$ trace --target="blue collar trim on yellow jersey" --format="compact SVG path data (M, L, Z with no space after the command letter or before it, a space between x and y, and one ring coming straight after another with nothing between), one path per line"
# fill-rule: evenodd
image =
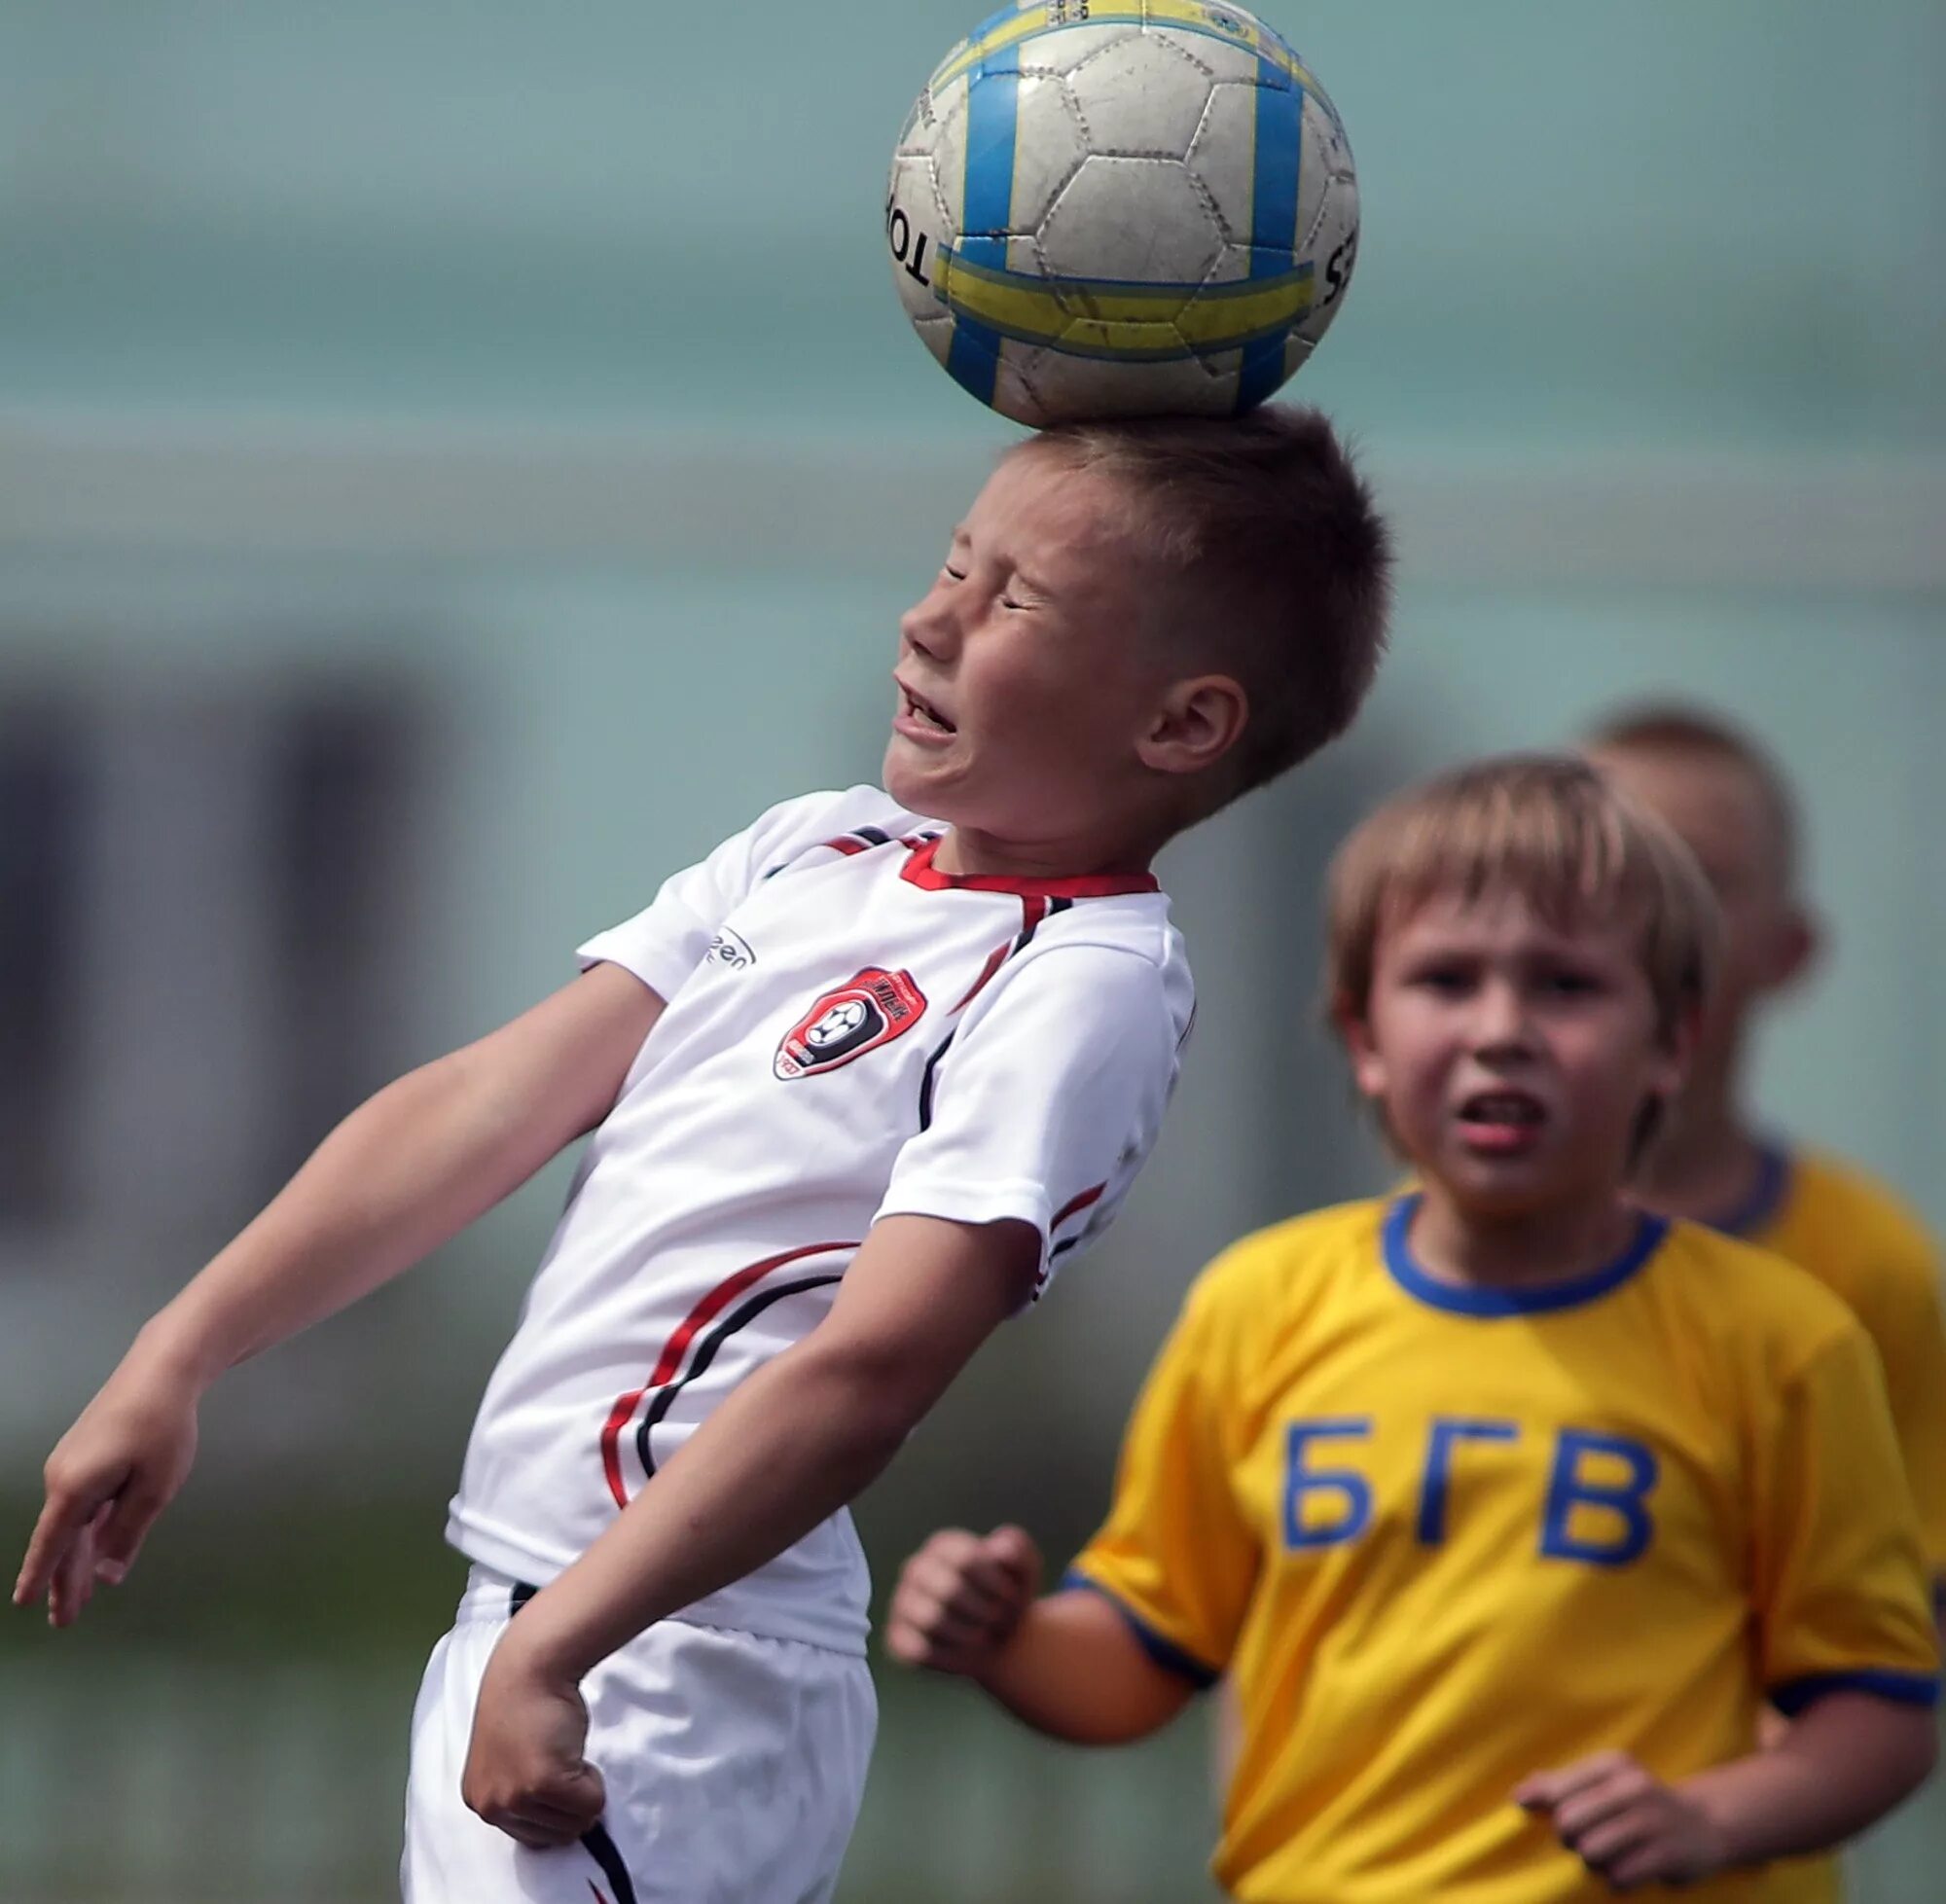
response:
M1748 1239L1764 1229L1780 1211L1789 1191L1792 1173L1792 1161L1788 1150L1778 1144L1759 1145L1759 1165L1755 1184L1740 1205L1718 1218L1709 1220L1708 1227L1733 1238Z
M1405 1292L1435 1309L1474 1317L1498 1317L1558 1311L1590 1303L1617 1289L1646 1264L1670 1229L1667 1219L1643 1212L1635 1235L1621 1255L1596 1271L1569 1279L1533 1286L1508 1288L1448 1282L1431 1276L1412 1256L1409 1240L1410 1227L1422 1198L1416 1190L1396 1198L1386 1214L1381 1238L1386 1268Z

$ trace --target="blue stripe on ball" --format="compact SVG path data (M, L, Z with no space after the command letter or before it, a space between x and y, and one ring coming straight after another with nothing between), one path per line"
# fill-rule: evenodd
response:
M973 263L1003 269L1007 263L1007 238L1012 214L1020 62L1018 47L1007 47L982 62L968 77L965 167L961 203L962 230L957 248ZM946 364L950 375L973 395L989 405L993 399L1001 342L996 332L957 317Z
M1252 278L1278 275L1291 269L1296 231L1305 93L1278 66L1260 60L1256 95L1251 245L1249 274ZM1263 338L1244 346L1236 405L1239 413L1253 408L1269 397L1283 380L1284 339Z

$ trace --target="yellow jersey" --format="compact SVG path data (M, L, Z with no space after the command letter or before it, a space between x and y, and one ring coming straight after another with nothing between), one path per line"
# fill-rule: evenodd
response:
M1518 1291L1452 1284L1429 1275L1409 1246L1416 1196L1323 1210L1245 1239L1201 1275L1146 1383L1127 1431L1110 1516L1069 1576L1111 1597L1155 1657L1202 1684L1231 1673L1243 1730L1214 1870L1231 1894L1251 1904L1589 1904L1611 1893L1508 1795L1528 1774L1619 1747L1670 1780L1749 1752L1766 1700L1790 1712L1840 1686L1930 1706L1938 1670L1915 1519L1871 1343L1842 1304L1804 1272L1706 1229L1642 1214L1628 1251L1599 1272ZM1770 1900L1776 1869L1732 1874L1684 1890L1686 1899Z
M1767 1147L1757 1187L1744 1206L1712 1226L1797 1264L1836 1293L1856 1314L1874 1342L1883 1364L1889 1399L1935 1581L1946 1580L1946 1321L1942 1321L1939 1252L1917 1217L1889 1188L1856 1167L1818 1153Z
M1767 1145L1756 1184L1742 1206L1717 1218L1712 1227L1791 1260L1829 1287L1851 1308L1872 1338L1883 1364L1888 1395L1933 1580L1935 1617L1946 1617L1946 1322L1942 1322L1938 1252L1918 1218L1888 1188L1855 1166L1819 1154ZM1788 1904L1833 1904L1843 1893L1835 1857L1819 1857L1791 1862Z

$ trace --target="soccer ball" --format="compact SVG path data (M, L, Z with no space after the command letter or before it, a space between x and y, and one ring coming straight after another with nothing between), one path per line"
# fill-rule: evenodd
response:
M1283 40L1243 8L1198 1L1021 0L993 16L950 53L922 90L899 137L887 190L886 234L898 294L919 335L960 385L1007 416L1033 426L1081 417L1243 413L1269 397L1306 359L1334 317L1351 278L1358 228L1355 171L1343 125L1328 96Z

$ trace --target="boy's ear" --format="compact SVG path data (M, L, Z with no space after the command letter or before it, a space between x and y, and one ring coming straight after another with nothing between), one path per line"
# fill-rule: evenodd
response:
M1247 725L1249 709L1246 692L1233 677L1217 674L1185 679L1171 684L1148 728L1137 742L1138 758L1153 771L1183 774L1200 773L1214 766L1239 742Z
M1656 1075L1651 1082L1651 1092L1667 1104L1678 1095L1687 1081L1703 1033L1704 1008L1700 1001L1686 1005L1676 1018L1666 1036L1658 1038Z
M1801 981L1817 963L1822 950L1823 933L1820 921L1808 909L1792 903L1779 924L1765 976L1766 989L1785 989Z
M1377 1099L1383 1096L1386 1083L1386 1066L1372 1037L1368 1018L1364 1010L1350 999L1341 997L1332 1001L1329 1016L1346 1051L1356 1089L1367 1098Z

